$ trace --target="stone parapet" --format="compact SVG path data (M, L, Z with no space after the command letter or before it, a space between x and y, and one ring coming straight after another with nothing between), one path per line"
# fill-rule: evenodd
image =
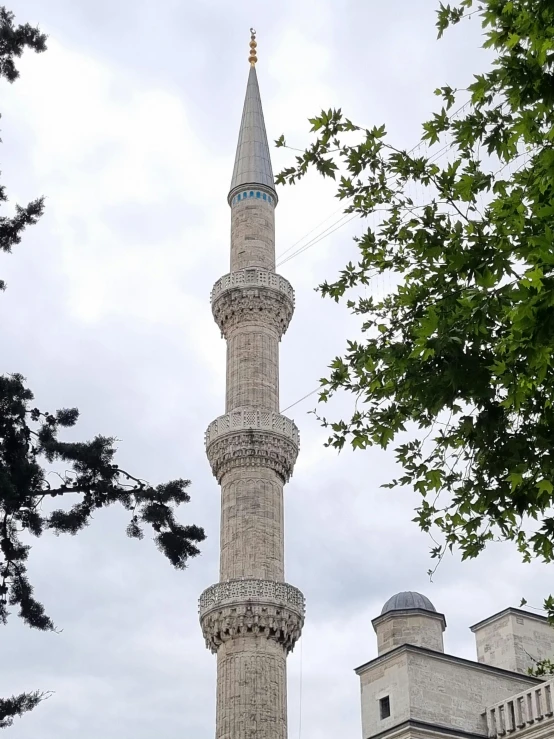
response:
M273 272L259 268L248 268L226 274L215 283L210 296L212 303L220 295L224 292L235 287L254 286L265 286L285 293L294 304L294 291L292 285L283 277Z
M211 294L212 312L223 336L227 337L231 330L249 318L263 319L266 324L276 330L280 339L287 329L294 311L294 290L286 279L266 269L258 268L245 268L225 275L216 282Z
M210 424L205 435L206 452L214 475L220 483L225 472L237 467L270 467L286 482L290 479L299 450L299 432L293 421L275 412L253 409L238 409L218 418Z
M538 730L532 733L533 739L545 739L554 735L554 679L529 689L495 705L487 707L486 716L488 736L494 739L498 739L507 735L516 736L524 732L526 737L531 737L530 727L535 726Z
M300 636L305 616L305 601L301 591L287 583L256 579L241 579L228 581L212 585L203 592L199 600L199 614L204 637L208 646L214 654L222 643L237 636L260 635L278 642L289 652L293 649L296 642Z

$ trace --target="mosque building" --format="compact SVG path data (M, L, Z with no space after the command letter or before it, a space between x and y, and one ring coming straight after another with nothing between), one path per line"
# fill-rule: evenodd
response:
M473 739L509 737L516 739L552 739L554 735L554 679L539 679L528 674L538 661L554 657L554 631L545 617L516 608L508 608L472 626L476 642L476 662L444 653L443 641L446 619L423 594L404 592L391 597L372 623L376 635L378 656L355 669L361 684L362 739Z

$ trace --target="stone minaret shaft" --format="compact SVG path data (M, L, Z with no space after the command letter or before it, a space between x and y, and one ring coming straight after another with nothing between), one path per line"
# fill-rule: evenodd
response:
M274 214L277 201L256 73L256 43L252 35L250 70L229 199L231 210L231 245L230 272L216 282L211 295L213 315L227 342L226 413L210 424L206 433L206 448L212 470L222 488L220 582L208 588L200 597L200 621L207 645L217 656L217 700L216 739L287 739L286 657L299 638L304 620L304 598L301 592L284 581L283 486L292 473L298 450L298 430L293 422L279 413L279 342L290 322L294 306L294 293L289 283L275 273L275 241Z

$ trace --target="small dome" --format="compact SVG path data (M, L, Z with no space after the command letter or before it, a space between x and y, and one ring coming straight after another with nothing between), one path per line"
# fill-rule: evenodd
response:
M401 592L391 597L382 608L381 615L395 611L411 610L418 609L436 612L435 608L431 601L425 596L416 592Z

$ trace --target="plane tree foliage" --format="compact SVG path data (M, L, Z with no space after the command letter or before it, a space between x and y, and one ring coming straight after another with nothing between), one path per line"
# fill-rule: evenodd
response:
M328 444L340 450L348 443L360 451L371 446L394 449L400 474L384 487L411 487L420 494L415 521L438 541L431 554L440 561L445 552L457 548L464 559L478 557L491 540L513 541L525 561L554 562L554 4L549 0L461 0L449 5L441 4L437 12L438 37L454 33L456 24L479 23L491 66L477 70L463 90L446 85L436 90L440 110L424 123L419 145L411 151L395 146L382 125L363 126L350 120L340 108L324 111L310 120L314 141L278 176L278 183L295 183L312 169L337 182L337 196L345 205L345 210L366 220L356 240L357 256L334 279L319 286L322 296L346 304L357 318L361 338L348 341L343 354L332 361L327 377L321 380L320 401L326 402L341 390L352 395L352 412L339 419L319 417L330 433ZM392 286L384 295L373 289L377 276ZM554 598L548 596L543 606L554 618ZM283 135L276 145L287 146Z

